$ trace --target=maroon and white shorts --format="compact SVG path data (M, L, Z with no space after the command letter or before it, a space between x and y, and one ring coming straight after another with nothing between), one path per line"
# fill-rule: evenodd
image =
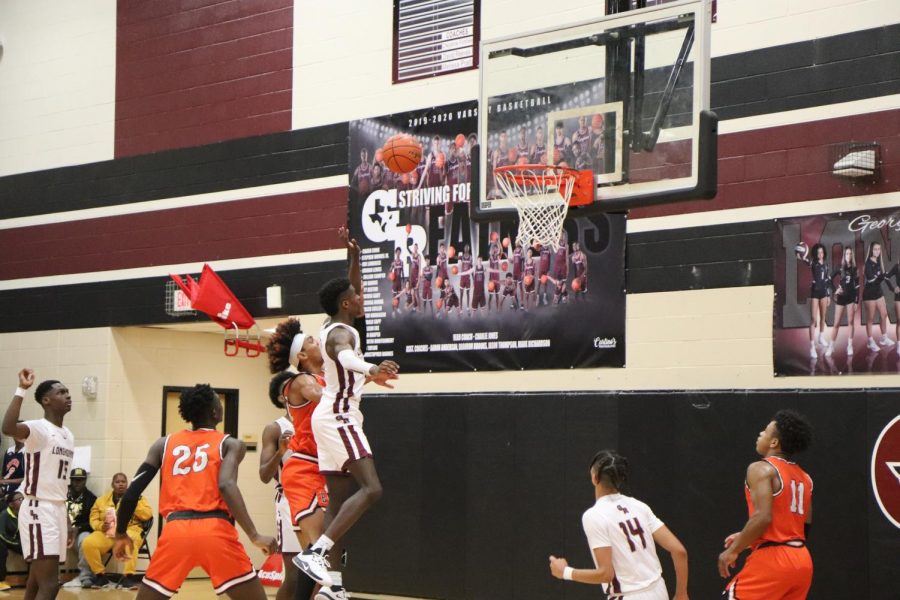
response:
M350 463L360 459L372 456L371 448L362 428L363 417L361 412L352 410L347 413L333 414L329 412L314 412L311 418L311 425L318 449L319 470L323 475L332 474L346 474Z
M56 556L61 563L66 561L68 528L67 519L67 509L65 501L56 501L40 500L30 496L25 496L19 511L18 522L23 557L28 561Z

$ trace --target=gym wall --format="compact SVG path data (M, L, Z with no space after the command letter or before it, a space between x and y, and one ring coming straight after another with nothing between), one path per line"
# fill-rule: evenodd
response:
M715 547L743 518L741 481L756 433L777 406L792 405L811 413L820 441L804 461L817 483L816 597L828 598L848 571L861 597L890 598L884 583L897 569L878 559L898 533L874 509L866 471L873 440L887 415L900 413L897 376L774 378L772 363L772 218L900 205L900 45L900 6L892 0L719 1L713 32L712 103L721 118L718 198L635 211L629 217L627 249L627 365L625 369L411 375L403 377L395 393L367 401L367 422L385 481L386 499L361 526L351 570L368 591L416 593L438 597L585 597L592 590L558 586L546 576L545 554L555 550L587 563L578 515L590 502L585 462L601 446L618 445L636 470L633 486L688 543L699 591L715 593ZM0 380L14 384L16 371L26 364L73 387L76 406L66 424L94 449L95 492L119 469L131 474L159 431L161 386L207 382L241 390L240 435L257 435L274 415L265 397L267 374L263 359L225 359L219 335L141 328L205 320L165 315L163 288L168 273L194 272L209 260L256 318L300 314L310 331L321 321L315 290L346 267L334 231L346 218L348 120L475 99L477 71L391 85L391 4L386 2L287 0L202 1L181 13L177 1L86 0L73 7L46 0L7 0L0 5L0 310ZM481 36L485 39L592 18L602 2L584 1L483 0ZM882 179L872 187L852 187L830 176L827 147L856 138L882 143ZM255 520L271 523L271 492L256 479L256 455L248 454L240 480ZM390 541L407 545L400 574L373 558ZM855 566L839 565L823 540L856 540ZM707 410L693 408L694 390L753 390L721 393ZM276 282L284 288L284 310L265 309L265 288ZM100 376L100 394L89 403L77 391L84 375ZM401 575L418 589L394 587ZM26 418L38 416L37 404L29 403ZM784 395L780 389L825 390Z

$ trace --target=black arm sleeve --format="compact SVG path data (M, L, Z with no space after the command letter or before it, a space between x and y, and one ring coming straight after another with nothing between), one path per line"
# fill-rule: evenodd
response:
M127 528L135 511L139 499L146 488L155 476L160 467L151 465L145 462L140 466L131 483L120 501L117 516L116 531L117 535L123 535L127 532Z

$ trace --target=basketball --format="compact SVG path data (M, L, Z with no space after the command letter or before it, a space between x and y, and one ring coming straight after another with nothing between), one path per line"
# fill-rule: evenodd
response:
M532 275L526 275L524 278L524 282L526 286L531 286L533 283L534 279Z
M591 124L592 129L597 130L601 129L604 123L604 119L603 115L598 113L593 115L592 119Z
M541 275L540 279L540 283L542 284L546 284L548 280L548 276L546 275Z
M443 278L439 276L435 278L435 286L438 288L442 288L443 284Z
M579 279L574 279L572 283L572 288L574 292L580 291L581 287L581 284Z
M464 135L460 133L455 138L455 144L458 148L462 148L465 144L466 139Z
M454 265L451 269L451 273L456 276L459 272L459 267Z
M451 259L455 257L456 252L455 248L452 245L448 247L447 252L447 257Z
M394 272L392 270L388 275L388 277L390 281L394 281L396 278L396 276Z
M487 287L488 291L490 292L494 292L496 287L496 286L494 281L489 281Z
M414 170L421 160L422 154L422 149L420 144L411 136L407 134L397 134L388 139L382 149L382 154L385 165L392 171L399 174L408 173Z

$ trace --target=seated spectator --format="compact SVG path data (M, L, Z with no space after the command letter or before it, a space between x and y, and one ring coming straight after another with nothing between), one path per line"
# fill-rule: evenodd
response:
M97 589L106 587L109 583L101 556L112 550L116 528L116 513L118 505L128 486L126 474L118 473L112 477L112 491L97 499L91 511L90 522L94 531L86 537L82 545L85 559L91 570L92 574L88 587ZM142 528L144 523L152 518L152 509L145 499L141 497L127 529L127 534L133 541L135 551L129 559L124 562L124 575L118 587L136 590L141 580L136 576L137 550L141 546L143 533Z
M74 531L75 540L72 547L78 554L79 575L63 586L68 588L75 587L80 588L90 584L92 574L84 557L83 542L93 531L90 521L91 510L97 498L86 486L88 474L83 468L76 468L71 471L69 476L70 482L66 501L69 519Z
M5 455L3 461L0 483L0 492L4 497L17 490L24 478L24 455L23 451L24 443L16 439L14 445L10 446Z
M12 492L6 496L7 507L0 515L0 591L9 590L11 586L6 582L6 562L9 550L21 555L22 551L18 528L18 514L20 506L24 497L20 492Z

